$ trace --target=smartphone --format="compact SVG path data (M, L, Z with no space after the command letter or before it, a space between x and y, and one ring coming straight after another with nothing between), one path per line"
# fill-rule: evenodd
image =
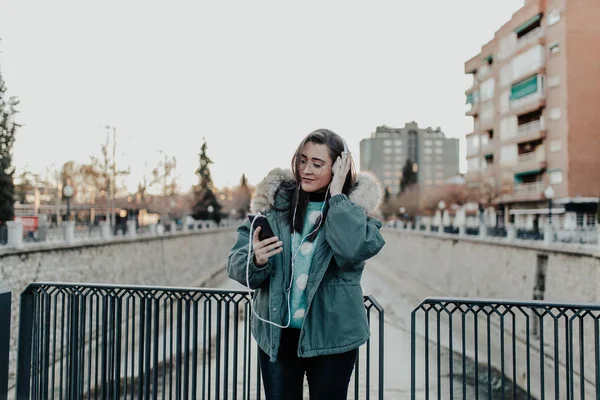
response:
M276 236L270 226L266 217L260 216L254 223L253 227L253 231L260 226L261 230L259 233L259 240L262 241L271 237ZM251 223L252 223L256 216L255 214L249 214L248 217Z

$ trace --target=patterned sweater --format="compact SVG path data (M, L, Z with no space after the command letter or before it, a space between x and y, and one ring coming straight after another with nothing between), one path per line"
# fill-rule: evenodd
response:
M315 238L313 243L302 239L310 234L316 227L316 222L321 213L324 202L314 202L310 201L308 205L301 235L294 231L292 234L292 238L291 254L294 266L293 283L290 294L290 305L292 318L290 324L290 328L301 329L307 305L306 288L315 248L314 244L321 233L321 230Z

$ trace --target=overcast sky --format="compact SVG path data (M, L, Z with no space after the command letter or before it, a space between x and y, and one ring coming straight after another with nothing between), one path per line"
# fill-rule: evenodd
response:
M476 54L494 33L523 4L523 0L330 0L293 2L277 0L227 1L95 1L16 1L0 0L0 66L10 94L21 98L19 122L25 125L19 132L14 153L15 167L42 173L47 165L59 166L70 159L86 163L91 154L99 155L107 125L116 126L118 167L131 167L132 173L127 182L132 191L142 178L146 162L148 174L162 153L177 157L179 181L184 190L198 180L194 174L203 137L207 139L209 156L213 159L212 173L216 186L236 185L244 171L254 185L273 167L288 167L294 149L307 132L320 127L329 128L344 136L358 164L360 139L368 137L378 124L399 127L414 119L421 127L440 126L447 136L461 138L461 172L466 170L464 135L472 130L472 118L464 116L465 91L472 79L464 75L464 62Z

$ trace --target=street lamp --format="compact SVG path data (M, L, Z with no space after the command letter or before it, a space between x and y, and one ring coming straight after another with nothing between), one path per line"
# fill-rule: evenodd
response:
M73 187L69 184L67 184L63 189L63 196L66 198L67 202L66 216L68 222L70 219L70 198L74 195L74 191Z
M551 185L547 186L543 193L546 199L548 199L548 225L551 225L552 221L552 200L555 194L555 192Z

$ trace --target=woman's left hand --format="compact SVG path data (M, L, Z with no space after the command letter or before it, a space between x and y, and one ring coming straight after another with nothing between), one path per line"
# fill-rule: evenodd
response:
M330 193L332 197L337 194L341 194L347 175L350 170L351 163L352 159L351 152L346 157L342 152L342 156L338 157L338 163L336 167L332 172L334 172L330 188Z

